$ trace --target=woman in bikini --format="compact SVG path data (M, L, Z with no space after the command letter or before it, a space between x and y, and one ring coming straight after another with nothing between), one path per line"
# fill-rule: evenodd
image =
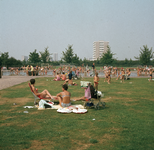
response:
M57 95L59 102L60 106L65 107L67 107L71 105L70 99L71 95L71 93L67 91L68 87L68 86L69 85L65 84L63 85L62 86L62 92L58 93Z
M60 81L61 78L58 72L57 75L53 80L54 81Z
M53 99L57 99L57 97L56 96L52 96L48 91L48 90L45 89L45 90L40 93L38 91L35 87L34 85L35 83L35 79L31 79L30 81L33 93L41 99L46 98L47 98L51 99L49 98Z
M66 80L66 76L64 71L61 76L61 78L64 82Z

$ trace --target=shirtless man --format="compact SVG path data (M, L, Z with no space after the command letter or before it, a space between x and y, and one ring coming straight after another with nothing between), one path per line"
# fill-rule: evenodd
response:
M98 84L99 80L98 73L96 71L94 78L94 87L97 91L98 89Z

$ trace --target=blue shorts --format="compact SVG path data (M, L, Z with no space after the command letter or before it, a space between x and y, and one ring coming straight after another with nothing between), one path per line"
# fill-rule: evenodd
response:
M66 103L61 103L61 104L62 107L66 107L71 106L71 103L65 104Z

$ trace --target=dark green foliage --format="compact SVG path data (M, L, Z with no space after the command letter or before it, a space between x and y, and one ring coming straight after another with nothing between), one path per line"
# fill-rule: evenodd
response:
M48 48L49 47L45 48L44 52L40 52L41 56L41 61L44 63L50 62L50 58L48 57L52 54L50 54Z
M1 53L1 63L0 61L1 65L6 66L7 64L8 59L9 57L9 53L7 52L3 52L5 53Z
M80 64L79 58L76 53L75 55L72 48L73 45L68 45L68 49L66 49L65 53L63 50L62 53L62 61L64 61L66 63L72 64L72 63L77 65Z
M63 50L62 52L62 56L63 54L62 59L63 61L67 63L74 63L72 62L74 54L72 47L72 45L68 45L68 49L66 49L65 53Z
M100 60L101 63L105 65L110 65L114 62L113 55L116 55L112 53L109 46L108 47L107 52L103 53L102 58Z
M41 60L38 53L36 52L37 50L35 48L34 52L30 52L29 58L29 62L34 63L39 63Z
M139 60L142 65L149 65L151 62L151 58L153 58L153 56L154 52L152 52L152 48L150 49L146 46L148 45L143 45L143 48L140 48L140 53L139 57L134 57Z
M90 143L94 143L92 144L97 143L99 142L95 139L90 139L90 141L89 139Z
M18 67L22 65L22 62L19 60L17 60L14 58L13 57L9 58L9 53L7 52L3 52L5 53L0 53L0 66L2 66L3 68L3 66L7 67L11 67L15 66Z

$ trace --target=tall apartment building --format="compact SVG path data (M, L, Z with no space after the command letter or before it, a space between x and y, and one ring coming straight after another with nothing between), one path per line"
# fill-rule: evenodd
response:
M103 53L105 53L107 51L107 47L109 44L109 42L107 41L95 41L93 44L93 60L96 60L101 58Z
M25 60L26 62L28 60L28 56L22 56L21 59L21 61Z
M58 61L58 53L53 53L52 57L53 55L53 61Z

